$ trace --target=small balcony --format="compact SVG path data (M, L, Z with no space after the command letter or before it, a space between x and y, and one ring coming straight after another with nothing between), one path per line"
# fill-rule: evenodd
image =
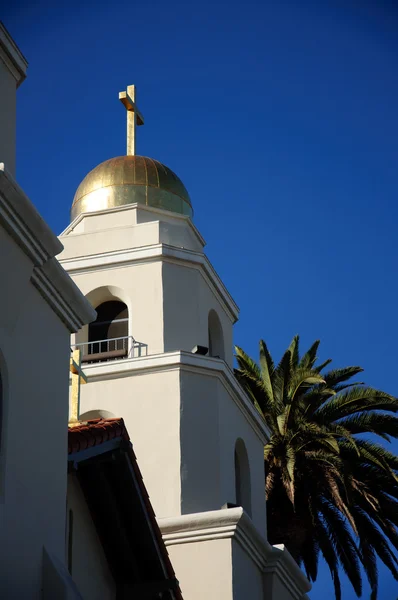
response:
M81 350L81 362L86 364L95 363L99 363L129 358L135 358L147 355L148 349L147 345L134 339L132 336L126 336L114 338L91 341L75 344L72 348Z

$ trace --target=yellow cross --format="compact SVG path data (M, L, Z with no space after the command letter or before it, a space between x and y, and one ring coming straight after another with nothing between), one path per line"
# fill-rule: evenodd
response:
M72 382L71 391L71 411L69 422L69 427L80 424L79 418L80 410L80 385L87 383L87 379L81 368L81 349L75 349L70 359L70 369Z
M135 134L136 126L144 125L144 119L137 106L135 100L135 85L129 85L127 91L119 92L119 99L123 104L127 110L127 155L135 155Z

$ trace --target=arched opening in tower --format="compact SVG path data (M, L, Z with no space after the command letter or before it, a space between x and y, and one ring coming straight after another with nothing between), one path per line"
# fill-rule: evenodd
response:
M208 318L208 338L209 356L225 360L224 343L223 331L220 320L215 310L211 309L209 313Z
M238 506L242 506L245 511L251 516L251 483L249 459L244 441L239 437L235 446L235 481L236 503Z
M88 332L87 354L82 358L83 362L96 362L126 357L128 355L129 347L128 314L128 308L123 302L114 300L104 302L96 307L97 317L95 321L89 325Z

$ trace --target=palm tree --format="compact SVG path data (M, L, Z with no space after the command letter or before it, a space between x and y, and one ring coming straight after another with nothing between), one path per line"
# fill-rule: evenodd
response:
M276 367L264 341L260 341L259 365L240 348L236 347L237 368L234 373L250 399L264 418L271 433L270 442L264 447L265 489L267 500L267 535L271 544L284 543L297 562L303 566L309 579L316 581L319 555L323 555L333 579L336 599L341 599L339 568L343 567L358 597L362 592L361 564L371 588L371 600L377 599L378 583L377 556L383 561L398 581L398 561L394 551L398 548L398 457L376 442L378 436L387 441L398 436L398 417L391 414L398 412L398 399L384 392L365 386L362 382L350 383L350 379L363 370L355 366L323 372L332 360L316 365L319 341L315 342L303 356L299 356L299 337L295 336Z

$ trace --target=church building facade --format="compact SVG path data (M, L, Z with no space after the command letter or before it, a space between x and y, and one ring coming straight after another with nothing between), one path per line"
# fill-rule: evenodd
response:
M98 314L96 320L78 331L72 340L73 347L79 349L88 383L80 391L80 420L123 417L133 442L136 455L174 568L186 600L304 600L310 585L284 547L273 547L266 541L266 512L264 490L263 449L269 434L266 425L237 382L233 373L233 326L238 317L238 308L203 251L205 242L193 222L193 208L188 192L180 179L169 168L155 160L135 154L136 127L145 121L137 108L134 85L118 95L127 112L127 154L104 162L88 174L77 189L72 207L72 222L60 236L64 248L59 261Z
M100 317L56 259L63 246L15 180L15 155L16 93L25 76L27 63L11 36L0 21L0 269L3 285L0 301L0 597L5 600L96 600L160 598L164 600L182 600L182 594L161 535L123 419L98 419L79 421L77 416L80 382L84 379L77 349L71 356L70 335ZM72 376L72 408L68 426L69 370Z

